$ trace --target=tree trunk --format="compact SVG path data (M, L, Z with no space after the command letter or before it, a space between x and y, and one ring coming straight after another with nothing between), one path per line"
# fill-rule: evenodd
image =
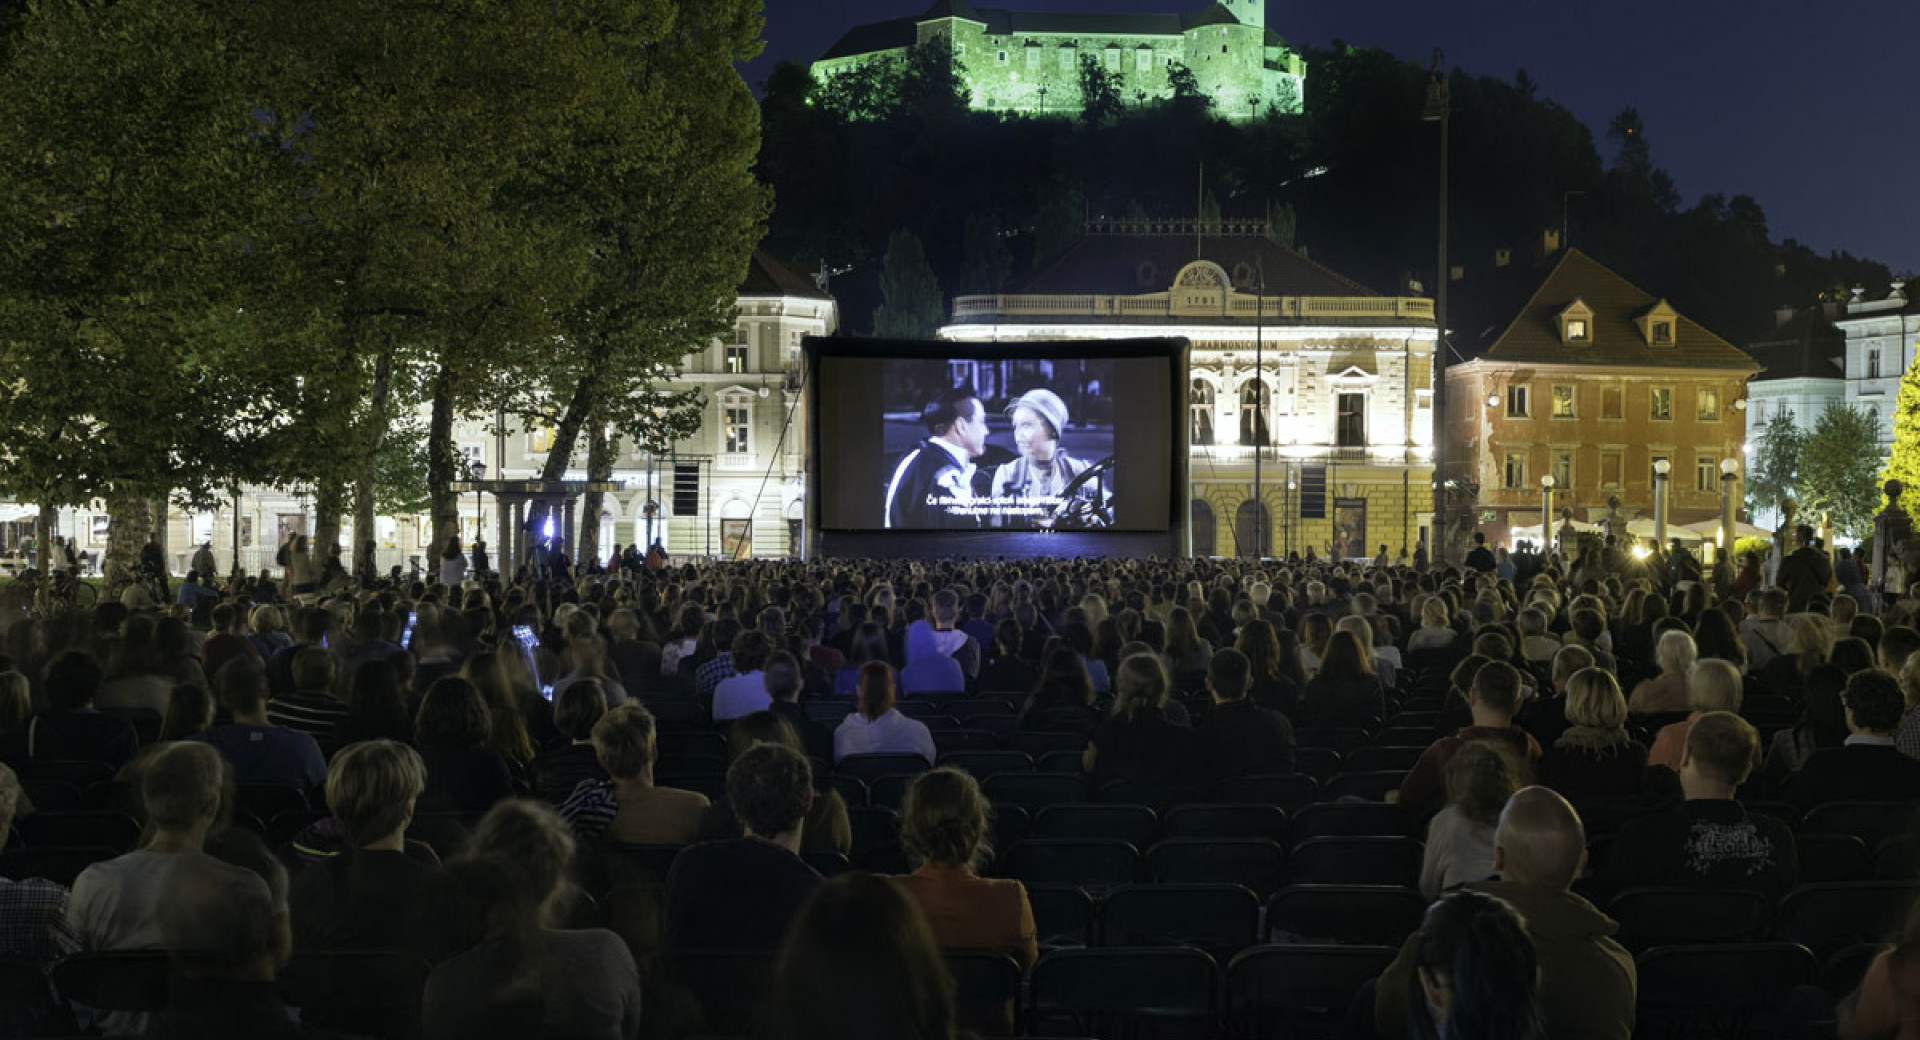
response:
M454 409L453 404L453 376L443 361L433 383L428 441L428 483L432 528L428 566L434 569L446 544L459 533L459 497L449 488L452 482L465 476L460 470L453 444Z
M600 516L604 506L604 495L597 491L588 491L583 495L576 560L583 563L597 559L601 551L599 542ZM615 451L604 425L596 421L590 425L587 468L588 481L611 480Z
M33 565L44 575L50 575L64 565L64 558L56 558L52 545L52 522L55 510L50 504L42 503L39 507L34 526L34 535L36 547L36 557Z
M152 539L159 548L166 567L170 571L172 562L169 540L170 526L169 505L167 496L164 492L153 497L149 503L149 509Z
M116 495L107 501L109 516L108 543L103 564L103 573L109 582L130 580L136 575L141 550L148 542L152 533L152 518L149 499L136 495Z
M377 467L371 463L379 454L387 431L395 348L390 340L377 359L370 395L360 457L367 462L357 470L354 482L354 545L352 549L352 569L357 578L366 580L376 576L374 523Z
M314 507L315 519L313 531L309 541L310 550L317 562L324 560L330 547L338 543L340 528L340 518L345 508L346 490L344 486L327 482L316 487Z
M574 453L582 429L591 417L598 386L597 368L590 364L577 383L555 432L548 455L537 477L541 481L557 481L562 479ZM528 522L532 531L541 530L547 515L547 508L537 502L529 505Z

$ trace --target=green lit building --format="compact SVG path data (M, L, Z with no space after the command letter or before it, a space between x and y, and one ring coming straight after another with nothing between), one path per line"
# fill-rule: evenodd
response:
M927 44L945 49L968 87L975 109L1028 113L1076 114L1081 108L1080 57L1089 54L1117 77L1121 97L1129 107L1172 96L1168 72L1177 65L1190 69L1201 92L1212 98L1215 111L1226 118L1248 119L1272 106L1286 113L1299 113L1306 69L1305 61L1265 25L1264 0L1221 0L1187 14L1048 13L977 7L963 0L938 0L922 14L852 27L811 68L820 81L872 62L900 60L911 46Z

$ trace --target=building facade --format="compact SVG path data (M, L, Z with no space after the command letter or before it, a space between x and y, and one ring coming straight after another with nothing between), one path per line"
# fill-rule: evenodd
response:
M1783 416L1808 433L1827 408L1848 399L1845 374L1846 336L1830 319L1845 310L1839 303L1806 308L1780 308L1776 327L1744 347L1762 370L1747 383L1749 406L1746 411L1746 459L1752 463L1767 425ZM1780 521L1776 504L1756 503L1754 520L1770 531Z
M1431 364L1435 329L1430 299L1384 297L1269 240L1260 223L1096 222L1075 246L1010 294L957 297L941 337L971 346L1039 340L1185 336L1192 342L1188 392L1191 547L1196 555L1374 555L1384 543L1391 555L1413 548L1431 516Z
M757 250L738 294L735 324L729 336L690 354L667 390L698 388L704 397L701 427L663 456L648 456L627 443L615 462L612 479L625 490L605 496L601 516L577 521L597 523L601 556L614 544L662 542L673 555L784 556L801 544L803 413L799 406L800 343L804 336L833 334L838 328L837 304L818 283ZM173 570L185 572L195 546L211 540L221 571L231 570L238 540L241 566L251 570L272 566L276 549L290 533L313 531L312 498L271 488L247 487L235 500L203 513L170 508L164 537ZM534 480L546 461L554 431L509 423L503 431L490 417L470 417L455 423L455 448L487 479ZM376 559L381 569L433 564L429 516L376 516ZM97 556L105 551L107 515L103 506L62 510L54 533L76 537L79 551ZM498 545L499 517L492 496L468 494L460 502L462 541L469 546L477 536ZM587 448L583 434L564 478L585 481ZM351 516L343 517L341 545L354 545Z
M1285 114L1301 111L1306 62L1265 26L1264 0L1222 0L1186 14L1144 14L1027 12L976 6L963 0L939 0L923 14L853 27L811 66L815 79L821 81L877 61L901 61L911 46L930 45L944 50L967 89L974 109L1032 114L1075 114L1082 108L1081 61L1088 55L1114 76L1122 102L1130 107L1173 96L1170 72L1179 65L1192 72L1198 90L1213 101L1215 111L1228 119L1250 119L1272 107Z
M1847 401L1864 412L1878 429L1882 458L1890 456L1893 437L1893 421L1900 379L1913 362L1920 339L1920 304L1909 299L1904 282L1894 281L1885 297L1867 301L1865 287L1856 287L1844 315L1834 322L1845 335L1845 377Z
M1706 522L1719 517L1724 464L1731 461L1736 483L1744 468L1746 380L1760 368L1748 355L1577 250L1566 250L1529 269L1511 269L1505 279L1532 289L1512 296L1525 302L1462 347L1467 360L1451 362L1446 372L1444 478L1477 489L1476 519L1491 543L1512 544L1521 528L1540 538L1543 505L1550 496L1553 531L1559 533L1566 509L1578 525L1611 525L1616 536L1642 532L1655 509L1656 463L1667 462L1669 527Z

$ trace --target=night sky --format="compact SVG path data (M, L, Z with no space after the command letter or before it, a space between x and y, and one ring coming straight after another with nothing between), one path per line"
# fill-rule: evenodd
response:
M1610 118L1627 104L1639 107L1656 163L1670 173L1688 206L1705 192L1752 195L1764 207L1775 240L1792 237L1822 252L1841 249L1885 262L1896 271L1920 271L1920 75L1920 1L1864 0L1823 4L1802 0L1615 0L1606 6L1555 0L1322 0L1316 4L1268 0L1268 26L1291 42L1324 48L1337 38L1355 45L1378 46L1425 66L1435 45L1445 48L1449 63L1471 74L1508 78L1522 66L1540 83L1540 95L1564 105L1593 130L1604 160L1610 155L1603 133ZM766 0L766 52L743 71L756 88L778 60L813 60L852 24L919 14L931 0ZM1021 9L1137 12L1198 10L1205 0L975 0L981 5Z

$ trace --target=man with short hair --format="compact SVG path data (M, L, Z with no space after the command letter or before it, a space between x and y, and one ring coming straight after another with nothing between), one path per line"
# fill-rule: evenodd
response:
M1579 816L1563 798L1545 787L1527 787L1513 794L1501 814L1494 838L1494 864L1500 879L1468 883L1467 888L1503 899L1519 912L1534 943L1539 973L1538 999L1547 1035L1557 1040L1630 1040L1636 1017L1637 975L1632 956L1612 937L1618 924L1568 888L1584 867L1586 836ZM1375 1029L1381 1038L1396 1040L1407 1035L1405 1020L1420 936L1413 935L1380 978L1375 995Z
M1466 698L1473 724L1458 730L1453 736L1440 738L1427 748L1399 787L1399 802L1420 813L1438 807L1445 799L1444 779L1448 761L1469 741L1488 741L1499 745L1530 779L1542 756L1542 748L1532 735L1512 722L1521 707L1519 671L1504 660L1495 660L1479 668Z
M1747 655L1747 671L1754 675L1783 652L1787 644L1787 632L1782 616L1787 604L1787 592L1779 587L1768 587L1757 591L1752 598L1757 609L1754 614L1742 620L1739 626L1739 635Z
M1735 798L1736 788L1748 778L1759 752L1759 737L1753 726L1733 712L1715 711L1698 715L1687 731L1678 773L1685 801L1672 811L1638 816L1623 825L1594 884L1594 892L1609 894L1634 886L1687 887L1709 889L1751 889L1777 901L1797 882L1797 851L1791 830L1775 817L1749 813Z
M212 577L211 573L197 570L189 570L177 594L176 603L188 607L194 624L204 624L213 605L220 602L221 595L216 589L209 587ZM204 577L208 584L203 584Z
M1798 525L1795 530L1797 548L1780 562L1775 582L1787 592L1787 612L1796 613L1807 611L1814 601L1824 596L1833 576L1833 570L1825 554L1815 548L1815 531L1810 525Z
M803 680L800 665L793 655L785 651L776 651L769 658L761 675L770 701L767 710L786 719L797 731L809 756L824 761L832 761L833 732L807 715L798 702Z
M68 921L69 893L63 886L41 878L0 879L0 956L25 959L45 970L55 961L79 950L79 943ZM0 1036L28 1036L55 1033L53 1008L42 1000L17 1006L0 1006ZM0 764L0 836L8 833L25 793L14 771Z
M1291 722L1282 713L1256 705L1248 696L1252 686L1250 662L1244 654L1230 648L1215 651L1207 666L1206 685L1214 705L1196 731L1196 751L1202 758L1203 772L1216 780L1254 775L1292 773L1295 766L1295 738Z
M735 618L723 617L713 622L711 632L714 646L719 649L715 657L699 665L693 674L696 694L703 698L711 698L720 682L738 673L732 659L732 647L742 631L741 625Z
M140 745L134 727L124 719L98 712L93 705L103 686L103 672L96 658L82 651L65 651L45 667L44 682L50 709L13 726L0 740L0 760L19 769L34 761L86 759L99 760L117 769L135 756Z
M260 655L258 648L241 632L245 616L237 604L222 602L213 607L209 615L211 633L200 648L200 657L205 675L210 679L218 674L221 667L231 660L242 658L259 661Z
M347 715L347 706L334 696L337 664L332 652L317 646L309 646L299 650L293 659L290 673L294 688L290 694L271 696L267 706L267 716L271 724L304 732L319 740L332 741L339 722Z
M977 679L982 661L981 644L970 635L957 627L960 619L960 599L957 592L945 588L933 596L931 617L936 649L957 662L970 684Z
M279 697L292 693L296 688L292 672L292 663L302 650L311 647L323 647L328 629L332 622L332 614L325 609L311 606L292 609L292 622L294 642L274 653L268 662L270 696Z
M553 710L554 729L569 743L538 753L531 765L536 795L556 807L564 802L581 783L588 780L605 781L609 779L592 744L592 729L608 711L604 689L597 678L586 677L569 684L555 695Z
M973 460L984 453L988 424L983 403L968 390L958 389L943 393L924 408L921 419L930 434L902 457L890 478L883 509L883 526L890 528L945 528L968 529L981 527L980 518L957 511L969 505L981 489L976 486L978 471Z
M675 859L667 879L665 945L674 950L727 949L777 950L789 923L822 879L800 856L803 823L814 799L811 767L803 755L784 745L761 743L745 751L727 771L728 803L747 836L698 844L682 851Z
M1808 757L1786 788L1785 799L1805 809L1828 802L1863 800L1892 802L1920 799L1920 762L1903 755L1895 746L1894 734L1906 705L1897 679L1885 670L1871 669L1850 675L1841 697L1850 734L1840 747L1816 750Z
M731 659L735 674L719 682L713 692L712 717L715 722L732 720L753 712L767 709L769 701L761 671L772 648L767 636L757 629L740 633L732 642Z
M1474 548L1468 552L1465 558L1465 565L1468 569L1483 573L1492 573L1496 570L1497 562L1493 553L1487 549L1485 533L1476 531L1473 536Z
M598 759L610 780L581 782L558 809L584 843L602 838L623 844L682 845L695 840L710 803L704 794L654 784L654 766L658 758L656 721L650 712L636 701L611 708L593 727L592 739Z
M1897 677L1901 674L1909 658L1915 653L1920 651L1920 630L1906 625L1897 625L1886 628L1882 633L1876 651L1878 666L1883 670Z
M237 784L280 784L313 791L326 782L327 764L314 735L270 721L265 673L254 660L230 660L213 679L218 702L231 714L232 723L215 725L191 738L214 746L232 765Z

